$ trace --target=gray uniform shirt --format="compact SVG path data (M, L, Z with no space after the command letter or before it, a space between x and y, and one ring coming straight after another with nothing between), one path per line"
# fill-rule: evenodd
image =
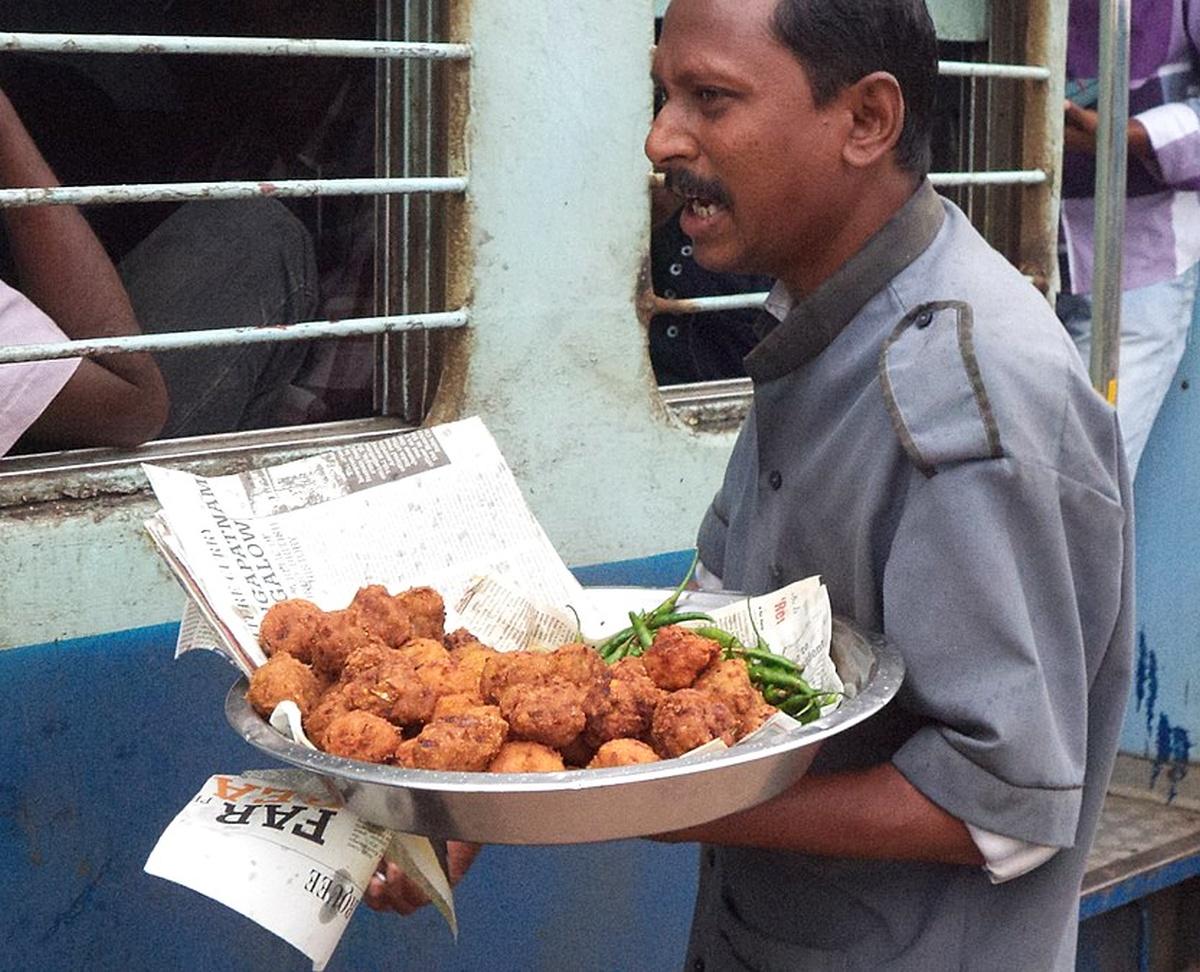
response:
M889 760L923 794L953 815L986 831L1064 849L1033 872L997 886L975 867L827 859L773 851L705 847L689 969L1069 969L1074 962L1079 884L1111 769L1128 688L1132 634L1132 508L1115 413L1091 388L1074 349L1045 300L926 183L878 235L817 292L796 303L746 359L755 399L698 539L702 562L731 588L758 594L814 573L823 574L835 612L886 634L904 655L908 673L899 697L879 715L825 743L813 772L868 766Z

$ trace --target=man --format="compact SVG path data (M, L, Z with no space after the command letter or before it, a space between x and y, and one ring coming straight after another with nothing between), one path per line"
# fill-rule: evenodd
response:
M1132 479L1135 474L1156 416L1181 360L1194 314L1200 256L1200 99L1195 98L1200 31L1200 4L1190 0L1155 0L1135 5L1132 22L1129 151L1118 407ZM1087 362L1091 345L1094 240L1097 112L1093 109L1099 87L1099 0L1072 0L1070 10L1062 224L1066 249L1069 291L1060 298L1059 313Z
M1045 302L925 181L937 57L933 27L920 0L673 0L655 56L654 76L665 98L646 143L647 154L685 201L681 224L702 264L716 271L766 273L779 281L769 303L774 318L746 360L755 400L698 539L702 564L727 587L759 594L817 572L825 577L834 610L887 635L904 654L908 672L900 696L876 717L825 742L811 773L779 797L745 812L665 838L703 841L700 889L686 967L693 969L1068 969L1073 963L1079 883L1112 763L1129 680L1132 562L1128 486L1115 414L1091 389L1071 344ZM368 903L410 909L416 899L393 875L371 887Z
M694 967L883 968L1072 968L1079 884L1115 750L1127 688L1131 634L1131 522L1120 438L1113 413L1091 390L1073 350L1044 301L925 181L936 70L936 36L922 0L674 0L655 56L655 76L666 97L647 141L647 153L686 200L683 222L699 261L715 270L767 273L781 281L768 304L775 319L745 363L755 385L755 403L699 535L701 561L728 587L758 594L812 573L823 573L835 611L886 634L903 652L909 673L900 698L878 717L827 742L810 776L774 801L677 836L706 842L690 957Z
M139 331L130 302L114 267L82 215L74 206L4 209L4 220L22 291L0 283L0 346L135 334ZM19 442L25 449L53 449L103 445L132 446L156 436L165 421L168 403L164 382L152 358L147 353L0 365L0 456ZM58 184L6 96L0 92L0 187L53 186Z

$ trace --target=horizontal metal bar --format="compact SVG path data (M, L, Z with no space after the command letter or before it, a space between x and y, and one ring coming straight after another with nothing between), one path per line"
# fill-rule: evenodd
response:
M1048 68L1040 66L997 64L975 62L939 61L939 74L949 77L967 77L1046 81L1050 79L1051 73Z
M761 308L768 296L768 291L692 298L669 299L654 295L654 314L688 314L752 308Z
M337 321L313 321L288 324L228 328L158 334L145 334L38 344L0 346L0 364L119 353L177 351L197 348L335 338L393 332L460 328L469 324L469 311L463 310L427 314L356 318Z
M455 193L465 191L469 182L465 177L421 177L417 178L375 178L205 182L85 186L71 186L0 189L0 207L63 205L103 205L129 203L164 202L280 197L344 196L428 193Z
M292 39L288 38L151 35L72 34L31 32L0 32L0 50L46 53L172 54L242 55L279 57L283 56L440 60L461 60L471 58L470 44L448 43L328 39Z
M929 175L930 182L937 187L1000 185L1043 185L1049 178L1046 172L1039 170L1011 170L1009 171L974 172L955 172L933 173Z
M1045 183L1049 178L1046 172L1039 170L1002 170L990 172L954 172L932 173L928 177L934 186L1001 185L1037 185ZM662 188L665 184L665 174L657 172L651 172L648 177L651 188Z

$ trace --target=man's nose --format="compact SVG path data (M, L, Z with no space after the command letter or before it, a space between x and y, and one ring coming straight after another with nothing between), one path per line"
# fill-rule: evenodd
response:
M673 159L690 160L694 158L696 149L694 140L681 124L678 115L669 102L661 107L652 123L644 145L645 154L656 168L662 168Z

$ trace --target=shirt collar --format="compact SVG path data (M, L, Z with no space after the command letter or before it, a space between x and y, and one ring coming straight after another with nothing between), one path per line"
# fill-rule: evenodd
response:
M926 180L907 202L869 241L814 292L797 301L780 282L773 288L757 325L761 339L744 360L747 374L758 383L782 377L819 355L857 314L878 293L932 244L945 218L940 197Z

